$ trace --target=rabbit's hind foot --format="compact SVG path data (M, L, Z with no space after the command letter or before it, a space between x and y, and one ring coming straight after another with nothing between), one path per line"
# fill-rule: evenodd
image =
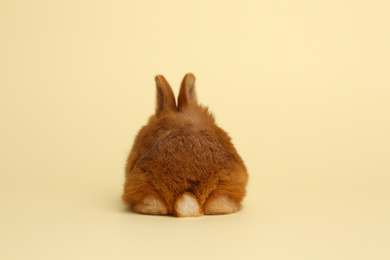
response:
M204 209L204 213L207 215L228 214L233 213L239 210L240 210L240 204L235 202L232 200L226 195L222 196L217 196L212 198L205 203Z
M139 213L145 214L158 215L167 215L168 213L168 209L164 203L162 202L156 197L152 195L150 195L145 197L142 201L143 202L138 203L133 206L133 210Z

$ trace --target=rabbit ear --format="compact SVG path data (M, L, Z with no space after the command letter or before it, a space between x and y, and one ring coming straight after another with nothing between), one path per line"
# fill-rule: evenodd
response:
M177 111L175 98L172 90L169 84L166 80L163 75L158 75L155 77L157 94L156 103L156 116L160 116L163 112L170 111Z
M193 74L189 73L187 74L186 74L181 84L181 86L178 98L178 111L182 111L184 107L191 103L196 104L197 104L197 98L195 88L195 78Z

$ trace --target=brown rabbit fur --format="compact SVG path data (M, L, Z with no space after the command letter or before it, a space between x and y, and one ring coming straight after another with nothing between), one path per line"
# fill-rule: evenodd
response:
M171 88L163 76L159 75L155 77L157 92L157 101L155 114L151 116L148 123L138 133L127 161L126 170L126 179L122 199L136 212L145 214L166 215L173 215L179 217L199 216L205 214L228 214L240 210L242 201L245 195L248 176L246 168L241 158L236 151L228 134L216 125L214 118L207 108L198 104L195 89L195 77L191 74L186 74L182 82L177 105Z

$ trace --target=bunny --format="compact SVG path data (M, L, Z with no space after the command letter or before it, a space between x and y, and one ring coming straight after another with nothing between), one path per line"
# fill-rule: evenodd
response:
M195 88L195 76L189 72L182 80L177 107L171 87L162 75L155 76L157 94L156 113L150 117L148 123L139 131L127 160L125 172L126 176L122 200L138 213L157 215L172 215L178 217L192 217L204 215L225 214L233 213L241 209L241 203L246 193L248 174L243 161L236 151L227 133L216 125L214 117L206 107L198 104Z

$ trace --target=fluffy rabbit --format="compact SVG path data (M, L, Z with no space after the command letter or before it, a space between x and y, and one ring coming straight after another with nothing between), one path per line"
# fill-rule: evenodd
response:
M241 158L236 151L227 133L215 124L215 120L208 108L198 104L195 89L195 77L191 74L186 74L181 85L177 107L174 95L170 86L163 76L159 75L155 77L157 92L157 101L155 114L150 117L147 125L141 129L136 137L126 165L126 177L122 199L136 212L145 214L164 215L171 215L179 217L190 217L214 214L228 214L240 210L242 201L245 195L248 176L246 168Z

